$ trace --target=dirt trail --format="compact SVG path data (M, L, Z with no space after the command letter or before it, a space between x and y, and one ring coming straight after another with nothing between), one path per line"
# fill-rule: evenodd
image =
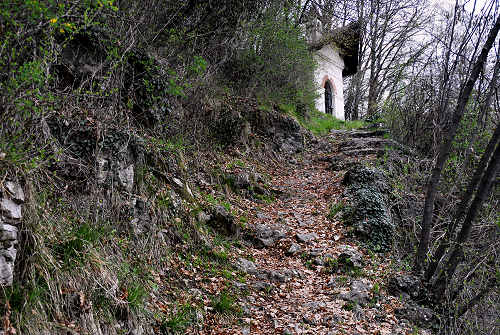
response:
M342 179L345 171L332 171L330 162L338 146L332 141L339 138L332 136L287 164L269 171L272 187L283 193L279 200L257 207L249 200L248 209L254 213L248 224L258 232L257 237L262 237L260 247L250 247L239 255L240 268L249 273L246 286L250 294L242 299L245 305L243 321L247 325L227 332L249 334L406 334L408 330L395 319L393 311L399 304L396 298L382 296L380 289L388 261L377 255L368 255L355 239L347 237L346 229L338 215L332 219L327 218L330 206L340 200L343 190ZM347 249L358 254L364 263L362 270L351 272L335 271L341 253Z

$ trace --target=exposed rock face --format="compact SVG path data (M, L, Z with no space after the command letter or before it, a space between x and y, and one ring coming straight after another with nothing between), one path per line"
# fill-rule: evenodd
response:
M21 219L22 215L21 214L21 206L15 203L15 202L8 198L3 198L1 199L0 200L0 210L5 217L9 219L17 220Z
M236 264L236 267L240 270L246 273L253 274L255 274L257 271L257 266L251 261L244 258L239 258Z
M134 166L135 165L131 164L130 165L119 168L117 172L118 176L118 180L121 187L125 190L129 192L131 192L133 188L134 184Z
M255 135L263 136L271 140L271 147L267 148L287 154L293 154L304 150L304 141L306 137L310 137L309 133L303 129L295 119L277 110L269 111L264 111L258 108L257 101L244 98L235 98L231 103L235 106L246 105L245 111L220 106L216 106L210 117L214 120L211 124L214 135L223 145L236 144L241 144L248 147L255 138Z
M17 244L18 242L17 237L18 229L14 226L6 224L0 224L0 241L1 245L0 254L0 286L11 286L13 282L13 278L14 264L16 259L17 251Z
M300 252L301 251L301 247L300 245L296 243L292 243L290 247L286 253L288 255L292 256Z
M301 234L303 233L297 233L296 236L297 241L303 243L307 243L311 241L316 240L318 237L319 236L315 233L307 233Z
M215 206L215 208L208 223L210 225L220 232L226 235L234 237L238 237L240 234L241 227L236 223L233 215L221 205Z
M284 153L289 154L300 152L304 150L304 140L306 135L304 131L296 120L289 116L274 112L272 113L268 113L260 111L256 111L247 116L254 130L267 137L272 139L275 149Z
M22 206L25 198L21 185L12 181L8 181L4 183L4 189L0 191L0 286L11 286L13 282L14 266L17 254L18 238L18 231L22 216Z
M144 155L145 151L144 140L138 136L131 136L127 133L115 130L109 130L97 139L95 135L94 125L87 121L67 120L63 121L55 118L45 120L45 136L54 138L54 150L64 147L72 148L50 167L69 184L70 191L77 193L94 186L104 190L116 189L130 193L134 192L142 182L142 176L145 159ZM89 169L85 166L92 166L96 169Z
M22 204L25 200L25 198L23 190L20 184L10 181L6 181L4 185L6 189L9 193L11 199L15 202L19 204Z
M434 319L434 314L432 310L426 307L424 307L411 302L405 304L402 308L395 310L396 315L406 319L422 327L429 327Z
M254 245L257 248L270 247L274 245L276 241L280 240L286 236L286 227L278 224L271 225L265 224L256 224L256 225L249 227L251 231L247 237Z
M131 222L131 229L135 235L139 235L147 232L151 230L153 223L150 216L148 211L149 207L149 204L143 200L137 198L132 201L133 205L133 211L134 217Z
M211 218L211 216L203 211L202 211L198 213L197 218L198 222L202 224L206 224Z
M234 183L235 184L234 186L239 189L247 189L251 186L250 177L249 173L243 172L236 175Z
M290 117L279 115L274 115L272 122L272 127L268 129L270 135L275 139L275 143L279 151L289 154L292 154L303 151L304 147L304 136L301 131L301 128L297 121Z
M124 141L122 134L111 134L109 139L107 138L102 142L103 149L96 157L97 164L96 177L98 184L106 188L114 184L121 190L128 192L133 192L135 184L137 170L142 162L143 158L142 146L139 139L131 144Z

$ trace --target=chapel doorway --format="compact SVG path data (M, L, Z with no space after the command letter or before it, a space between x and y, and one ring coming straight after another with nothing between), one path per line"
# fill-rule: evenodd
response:
M334 115L334 102L333 97L334 99L333 93L334 95L333 88L331 82L327 80L324 87L325 89L325 113L329 114Z

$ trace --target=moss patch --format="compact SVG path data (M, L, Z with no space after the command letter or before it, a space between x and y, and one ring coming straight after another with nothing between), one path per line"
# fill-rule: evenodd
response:
M370 250L382 252L391 249L394 235L394 231L387 202L387 197L384 191L387 189L383 175L380 171L357 165L347 172L343 182L348 185L346 195L349 200L349 205L344 209L343 220L347 225L351 226L356 234L366 240Z

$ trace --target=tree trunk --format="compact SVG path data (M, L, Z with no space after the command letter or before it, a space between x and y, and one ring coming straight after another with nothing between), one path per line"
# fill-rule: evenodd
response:
M414 265L414 271L418 273L421 271L429 247L435 197L444 165L450 153L452 143L457 131L465 110L466 105L475 83L491 49L500 28L500 17L499 15L495 23L489 33L488 37L478 58L465 85L461 91L450 126L449 130L442 145L441 145L436 163L432 171L432 174L428 183L427 188L426 198L424 206L422 222L422 227L419 244Z
M347 97L345 105L346 105L346 111L345 116L346 120L357 120L359 117L359 107L361 99L363 95L361 88L362 87L363 73L361 69L358 69L358 73L354 74L350 82L347 92Z
M455 216L455 218L449 225L446 233L434 255L431 262L426 271L424 277L425 281L430 281L435 272L440 261L449 246L449 242L453 236L456 229L465 215L471 199L491 157L491 156L500 140L500 123L496 128L482 156L478 166L466 190L462 195L460 203L457 207L458 211Z
M311 0L306 0L302 8L301 13L297 22L296 21L295 27L297 27L301 24L303 23L304 16L305 14L310 1Z
M373 1L371 5L370 12L370 52L369 56L370 62L370 74L368 84L368 103L367 116L370 117L375 113L377 104L376 97L376 92L378 79L376 70L378 65L377 60L377 56L380 57L380 55L377 55L377 39L379 31L379 21L380 5L379 1Z
M364 52L364 35L366 35L367 26L366 22L364 18L365 4L364 0L361 0L356 3L357 12L358 16L358 20L362 26L361 30L362 32L361 43L359 53L360 51L360 58L357 67L357 71L354 75L350 83L350 101L351 105L349 107L349 120L359 120L359 112L361 101L363 96L362 87L364 76L364 69L361 68L362 60Z
M482 102L479 103L479 112L477 118L477 126L471 137L470 143L474 143L479 135L480 130L484 130L484 127L482 127L482 121L487 114L494 94L497 89L497 84L500 67L500 58L498 58L495 64L492 77L485 91L485 97ZM462 166L459 175L463 175L464 174L472 159L473 154L473 150L471 148L466 151ZM481 79L479 85L478 90L482 91ZM479 100L480 96L478 93L477 100Z
M483 103L481 104L480 113L480 121L481 129L484 129L487 120L488 112L488 108L498 87L498 81L500 70L500 57L497 53L497 61L494 68L492 79L489 84L487 93Z
M493 183L500 168L500 145L498 145L485 173L482 178L476 195L469 209L461 230L454 243L453 251L446 265L446 270L441 272L433 288L436 299L440 300L445 292L447 285L455 273L456 269L462 258L463 252L463 246L468 239L473 226L473 223L476 216L483 203L488 197L493 185Z
M377 114L378 105L377 92L377 85L378 81L376 77L374 75L374 71L371 71L371 76L369 82L368 106L367 115L369 117L371 117Z

